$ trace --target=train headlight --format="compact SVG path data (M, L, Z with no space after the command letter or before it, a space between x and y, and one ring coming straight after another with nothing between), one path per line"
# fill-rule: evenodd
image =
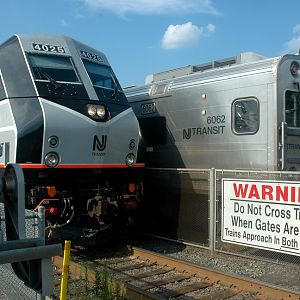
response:
M97 115L100 119L104 119L106 116L106 111L104 106L103 105L99 105L101 106L98 106L96 110L97 114Z
M133 166L135 162L135 155L133 153L129 153L126 157L126 165L129 167Z
M299 63L295 61L293 61L290 66L290 71L292 75L292 76L296 77L298 75L299 71Z
M48 167L53 168L57 166L59 162L59 155L55 152L48 152L50 153L46 154L45 159L45 163Z
M93 105L89 104L88 106L87 104L87 111L88 115L92 117L94 119L106 120L108 115L108 111L106 109L104 105Z
M88 114L92 117L96 116L97 112L97 108L95 106L91 105L90 104L87 108L87 110Z

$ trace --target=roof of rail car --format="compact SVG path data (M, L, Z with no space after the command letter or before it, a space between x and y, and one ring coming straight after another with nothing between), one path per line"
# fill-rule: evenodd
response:
M181 76L176 77L158 81L154 81L148 84L141 86L130 87L124 90L127 96L131 97L145 94L149 94L150 90L153 85L169 84L168 91L177 90L175 89L185 88L211 82L215 82L220 80L231 79L236 77L249 75L253 74L264 73L269 73L274 72L279 62L283 57L279 55L278 57L268 58L250 62L237 64L232 65L223 67L215 68L203 71L200 71Z

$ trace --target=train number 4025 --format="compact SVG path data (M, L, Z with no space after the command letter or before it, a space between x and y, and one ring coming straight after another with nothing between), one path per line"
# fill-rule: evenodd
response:
M63 53L65 53L64 47L63 46L53 45L37 43L33 43L32 45L34 50L46 52Z

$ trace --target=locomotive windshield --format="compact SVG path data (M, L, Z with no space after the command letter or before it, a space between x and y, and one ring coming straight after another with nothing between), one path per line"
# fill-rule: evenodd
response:
M33 73L36 80L58 81L65 82L70 82L75 83L80 81L78 76L75 70L70 58L68 57L50 55L34 54L28 54L28 56Z
M285 106L285 120L287 124L288 127L300 127L300 94L299 92L291 91L287 91L286 93Z
M83 62L91 80L94 86L99 87L115 90L121 90L121 88L111 68L111 67L101 64L91 62L87 60L83 59Z

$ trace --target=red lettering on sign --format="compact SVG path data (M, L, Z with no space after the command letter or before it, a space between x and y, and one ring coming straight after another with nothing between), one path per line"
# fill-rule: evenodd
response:
M248 198L256 198L257 200L260 199L260 196L256 185L252 185L249 193Z
M300 185L296 186L291 184L269 185L265 184L239 183L233 183L233 187L235 198L249 199L260 200L272 201L283 202L300 203Z
M276 201L279 201L284 200L282 201L287 202L289 197L289 190L288 186L276 186Z
M234 187L235 197L247 198L246 197L247 190L248 188L248 184L242 185L244 184L238 184L238 188L235 182L233 185Z
M269 185L262 185L262 198L263 200L267 200L267 198L268 196L268 200L273 200L273 187Z

